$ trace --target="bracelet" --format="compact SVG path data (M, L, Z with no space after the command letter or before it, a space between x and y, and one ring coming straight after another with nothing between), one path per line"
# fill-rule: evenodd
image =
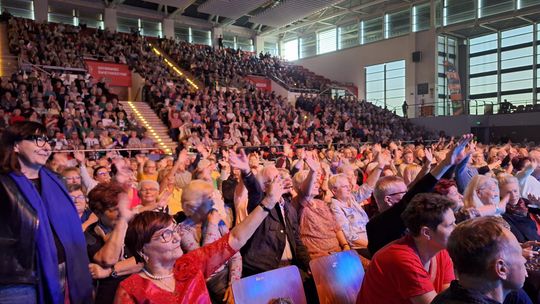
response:
M271 209L267 207L261 202L260 204L259 202L259 206L265 211L269 213L271 212Z

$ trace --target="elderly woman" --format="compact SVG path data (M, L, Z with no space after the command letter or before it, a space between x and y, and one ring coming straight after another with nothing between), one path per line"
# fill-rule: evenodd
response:
M361 202L353 193L350 178L344 174L337 174L330 178L328 185L334 196L331 205L331 209L337 221L341 227L350 246L354 248L366 248L368 242L367 238L366 225L369 219L367 214L362 207ZM377 158L377 165L369 177L366 183L371 192L378 178L386 165L386 160L380 152Z
M167 201L165 197L159 197L160 190L160 186L157 181L151 180L142 180L139 184L139 195L141 200L141 204L134 207L133 210L134 212L139 213L146 211L150 211L163 212L168 213Z
M501 174L498 178L500 191L502 196L508 195L509 199L508 203L506 206L506 211L503 217L510 226L512 232L521 244L528 241L540 241L540 236L537 228L537 224L530 215L528 207L529 201L521 197L520 195L518 178L508 174Z
M508 197L504 197L501 201L499 188L497 182L497 180L491 177L483 175L475 175L471 180L464 192L464 208L476 208L480 215L480 216L495 215L500 215L505 212L506 204L508 201Z
M97 222L89 226L85 233L87 245L87 252L91 263L89 267L93 279L97 281L97 287L95 297L96 303L112 303L114 300L114 295L119 283L133 273L140 271L142 264L138 264L130 251L125 248L124 241L125 235L129 221L132 215L128 208L130 201L123 186L116 182L111 182L98 185L89 192L89 205L91 210L99 217Z
M74 205L62 181L53 173L44 167L51 153L46 127L38 123L25 121L15 123L4 131L0 140L0 234L0 271L0 303L60 303L67 301L74 303L88 303L92 301L92 291L91 278L88 269L88 259L85 253L86 246L81 227L81 222Z
M145 262L142 272L133 275L121 283L116 295L115 303L211 303L209 294L205 282L215 271L235 254L244 245L267 216L268 210L272 210L284 192L284 183L278 178L271 183L268 193L261 203L260 207L254 209L247 218L228 233L217 241L184 255L180 245L181 239L179 233L180 227L174 223L171 216L163 213L145 212L137 215L130 223L126 237L126 243L138 260ZM212 209L212 202L208 200L195 212L191 214L207 215Z
M184 251L190 252L217 240L229 232L228 228L219 212L214 212L212 216L207 217L207 213L200 213L205 211L208 203L216 207L223 208L224 204L220 196L216 196L212 184L201 180L194 180L185 188L182 194L182 206L187 218L187 219L180 224L181 246ZM240 279L242 272L242 261L240 253L236 253L224 266L215 271L207 281L207 285L213 303L232 302L232 297L231 287L233 282Z
M293 178L293 186L298 194L295 199L300 206L299 217L299 224L300 238L306 247L311 258L315 258L328 255L344 250L349 250L350 247L340 226L335 219L329 206L322 200L317 198L322 182L320 178L320 166L313 157L307 156L305 162L310 169L297 172Z
M78 214L80 218L82 223L82 228L84 232L87 228L87 227L94 223L98 220L97 216L88 208L87 199L82 187L80 184L67 184L67 189L75 205Z

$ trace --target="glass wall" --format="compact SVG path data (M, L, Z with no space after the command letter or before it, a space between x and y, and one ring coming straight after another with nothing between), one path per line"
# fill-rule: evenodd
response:
M401 60L375 65L365 67L366 100L368 101L385 108L391 111L395 111L398 115L403 116L402 107L403 102L406 98L405 87L405 60Z
M140 27L141 35L145 36L158 37L162 37L162 27L161 22L157 21L140 19Z
M343 49L355 46L359 44L359 24L357 23L352 23L354 24L345 25L338 27L338 49Z
M34 12L33 0L0 0L0 12L6 10L10 12L13 16L23 18L35 20Z
M78 25L82 25L83 24L90 28L99 28L104 29L104 25L103 14L102 14L98 12L93 12L86 10L77 10L78 18Z
M251 38L247 37L237 37L237 47L242 50L245 51L253 52L254 50L253 40Z
M48 22L59 23L73 25L78 25L78 21L76 17L75 10L73 9L63 7L55 6L49 6L48 17Z
M317 54L317 38L316 33L312 33L303 36L299 39L300 43L300 58L303 58L313 56Z
M264 44L264 52L265 54L268 53L272 55L273 56L278 56L279 54L279 44L276 42L271 42L265 41Z
M283 42L282 47L282 49L281 53L284 59L291 61L297 60L298 58L298 38L293 40Z
M212 46L212 38L211 31L207 30L203 30L195 29L191 28L191 35L192 35L190 39L192 43L197 44L208 45Z
M499 104L505 100L513 104L516 108L532 104L537 100L536 92L538 85L538 72L534 73L534 66L539 63L540 55L534 56L534 41L540 38L538 29L535 36L533 24L528 26L521 27L469 39L469 97L472 101L470 106L471 114L496 113L499 109ZM476 111L475 104L479 104L478 111ZM538 45L537 54L540 49Z
M416 32L429 29L430 27L430 3L424 3L426 4L417 5L413 6L412 11L412 32Z
M337 48L337 33L335 28L333 28L328 30L317 33L317 54L321 54L335 51Z
M385 14L385 38L390 38L406 34L410 32L410 10L406 10L393 13Z
M377 41L383 39L383 27L382 16L374 19L362 21L361 30L361 43L363 44L372 42Z
M134 31L140 31L140 27L139 20L138 18L126 17L117 16L117 31L119 32L130 33Z
M438 40L437 49L438 53L437 72L437 99L435 107L435 115L452 115L453 113L452 101L450 99L450 93L448 89L448 83L446 73L447 70L446 63L452 64L456 68L457 41L455 38L447 36L438 36Z

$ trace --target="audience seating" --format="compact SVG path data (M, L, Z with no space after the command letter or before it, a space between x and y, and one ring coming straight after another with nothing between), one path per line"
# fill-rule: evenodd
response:
M364 271L360 257L354 250L348 250L312 260L310 266L316 286L319 299L321 304L338 303L343 304L356 303L356 299L360 289L364 275Z
M278 298L283 298L291 300L294 304L307 304L299 271L296 266L289 266L247 277L235 282L232 287L234 296L235 304L267 303Z

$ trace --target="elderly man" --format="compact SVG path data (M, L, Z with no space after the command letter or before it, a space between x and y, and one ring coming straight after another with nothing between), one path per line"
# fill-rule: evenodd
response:
M454 263L455 270L459 279L452 282L450 287L435 298L431 304L449 303L453 304L478 303L506 303L511 296L514 303L528 303L527 299L515 300L527 296L522 293L518 292L523 285L527 274L525 267L526 260L522 255L522 249L516 238L508 228L502 219L493 217L482 217L463 222L451 234L448 241L448 251Z
M380 178L375 186L374 192L374 196L377 207L379 212L383 212L388 209L392 206L400 201L407 192L407 187L404 182L403 178L396 176L387 176Z
M290 202L290 196L282 196L279 203L272 209L265 208L261 203L268 186L274 179L280 178L278 169L274 165L267 166L259 173L259 182L251 171L248 159L244 152L237 154L231 151L229 158L231 167L240 170L245 186L248 191L248 201L247 210L249 214L256 208L261 208L270 213L241 250L243 261L243 277L252 275L290 265L297 265L302 272L303 276L307 278L310 258L307 249L300 239L299 233L297 212ZM308 301L316 301L316 293L311 280L307 280L305 285ZM308 299L314 294L315 299Z

